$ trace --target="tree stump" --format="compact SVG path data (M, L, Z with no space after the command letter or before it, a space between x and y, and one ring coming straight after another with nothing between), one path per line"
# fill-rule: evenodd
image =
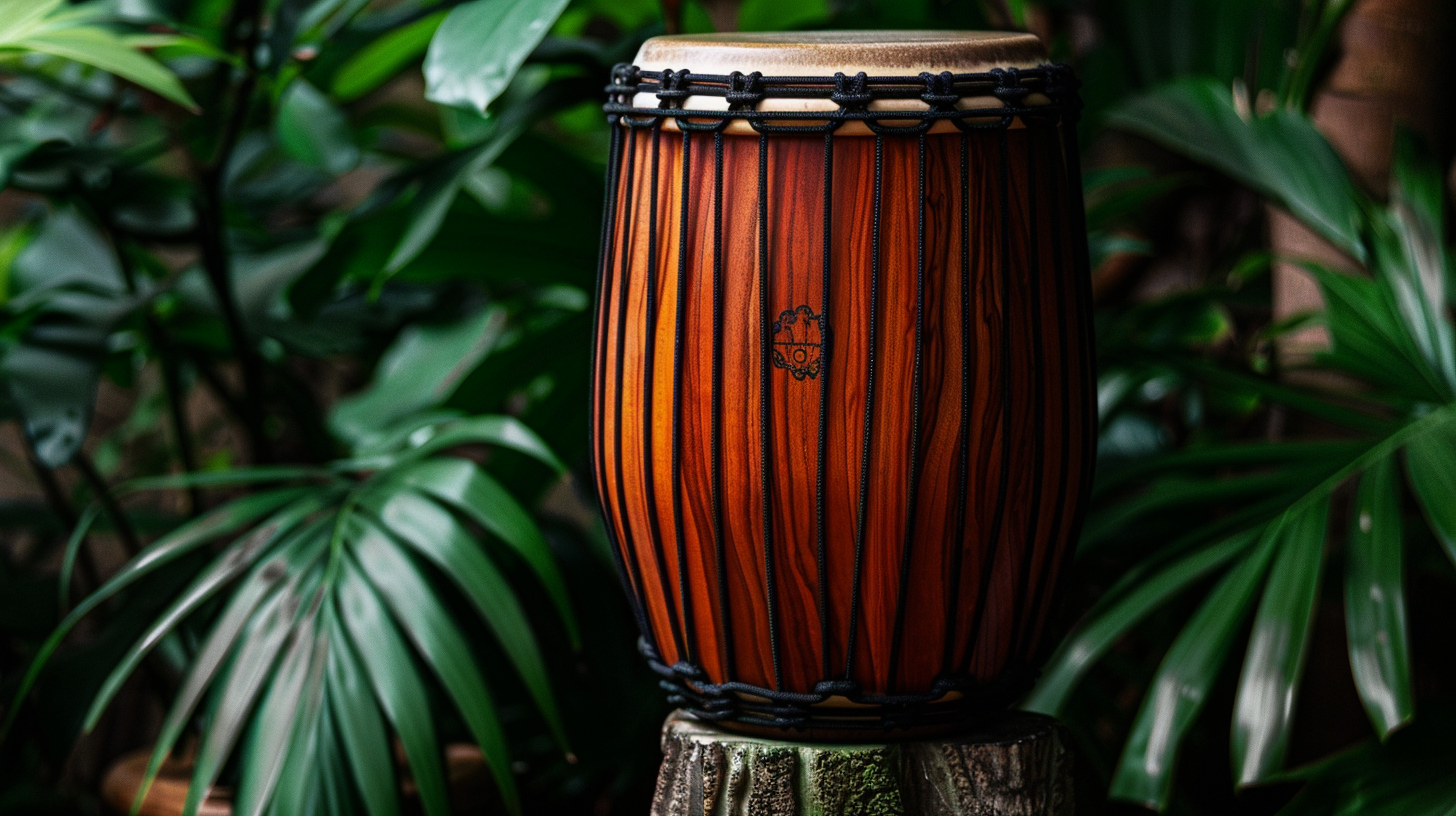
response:
M1050 717L1017 712L983 728L956 737L881 744L833 744L777 740L729 732L679 711L667 718L662 735L663 760L652 808L652 816L1072 816L1070 757L1064 728Z

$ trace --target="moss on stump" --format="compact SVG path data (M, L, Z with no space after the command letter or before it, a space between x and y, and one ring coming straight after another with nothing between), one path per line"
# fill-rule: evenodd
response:
M662 744L664 755L651 816L1072 816L1070 759L1064 730L1054 719L1016 712L991 725L958 737L887 744L842 744L795 742L735 734L676 711L664 725Z

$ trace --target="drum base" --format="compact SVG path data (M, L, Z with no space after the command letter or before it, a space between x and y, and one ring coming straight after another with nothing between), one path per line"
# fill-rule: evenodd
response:
M732 733L677 710L665 721L662 738L663 758L651 816L697 816L716 813L747 813L780 816L819 814L872 814L890 816L1071 816L1073 809L1069 739L1060 723L1040 715L1016 712L953 737L881 744L796 742Z

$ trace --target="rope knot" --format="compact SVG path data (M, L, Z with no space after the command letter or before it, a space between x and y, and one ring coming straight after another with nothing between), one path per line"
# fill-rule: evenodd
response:
M730 110L739 110L745 107L756 107L765 94L762 88L762 74L756 71L747 75L735 70L729 77L729 86L725 94Z
M610 95L620 96L635 94L640 78L639 70L636 66L625 63L619 63L612 68L611 75L611 83L606 87L605 92Z
M660 88L656 93L660 108L681 108L683 101L690 95L689 84L689 71L685 69L676 72L669 69L663 70Z
M1029 89L1022 86L1020 72L1017 68L1006 69L996 68L990 72L996 81L996 85L992 90L993 95L1009 107L1016 105L1029 93Z
M842 108L848 110L863 110L873 99L867 88L867 73L861 71L851 78L842 73L835 73L835 86L830 95L831 100Z
M937 75L924 72L919 75L925 84L926 91L919 98L934 110L952 110L961 97L954 92L954 79L951 72L947 71Z

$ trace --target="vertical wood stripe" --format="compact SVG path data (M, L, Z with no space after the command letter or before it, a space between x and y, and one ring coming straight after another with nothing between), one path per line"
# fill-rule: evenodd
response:
M704 682L808 694L821 682L849 680L862 695L924 694L939 676L994 679L1035 655L1085 504L1096 430L1078 169L1062 124L861 139L814 134L740 136L698 131L663 140L659 127L621 129L611 150L591 396L593 475L647 647L662 664L700 673Z

